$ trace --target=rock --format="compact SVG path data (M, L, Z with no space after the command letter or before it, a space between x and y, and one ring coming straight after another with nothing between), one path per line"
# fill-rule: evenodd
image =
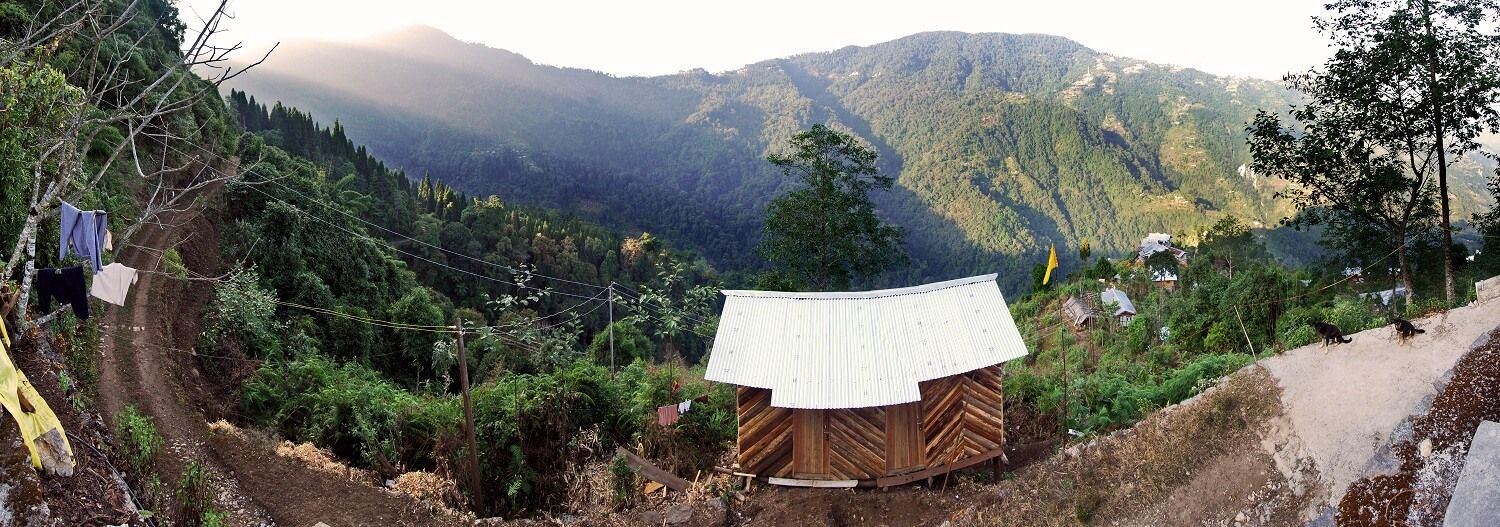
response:
M557 517L558 522L565 526L570 525L577 523L581 520L578 516L570 514L562 514Z
M705 506L712 511L718 513L722 513L726 507L724 500L715 498L704 501Z
M1419 450L1421 458L1426 458L1431 456L1432 452L1433 445L1431 439L1427 438L1422 441L1419 445Z
M1242 511L1235 516L1233 521L1237 524L1243 524L1247 522L1248 518L1246 514Z
M1460 477L1454 488L1451 500L1448 505L1444 522L1445 526L1463 526L1494 525L1493 520L1500 515L1500 422L1482 421L1477 428Z
M665 515L665 522L671 525L676 525L685 523L691 520L693 511L690 506L684 504L681 504L670 507Z
M660 512L647 510L649 511L642 511L639 515L641 522L646 525L661 525L663 522L663 516Z

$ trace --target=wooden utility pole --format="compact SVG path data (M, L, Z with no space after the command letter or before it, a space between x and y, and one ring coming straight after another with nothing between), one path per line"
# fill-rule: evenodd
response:
M483 516L484 509L479 468L477 454L473 415L470 395L469 376L467 368L467 357L462 322L459 316L455 314L455 328L457 332L457 342L459 357L460 383L462 392L463 406L465 422L465 431L468 449L468 456L476 516Z
M610 359L610 369L612 376L616 371L615 352L613 327L614 321L613 316L614 294L614 282L611 282L608 289L608 312L609 322L607 328L609 337Z
M1246 339L1248 350L1252 356L1256 353L1251 340L1249 336L1240 314L1239 306L1235 305L1236 318Z

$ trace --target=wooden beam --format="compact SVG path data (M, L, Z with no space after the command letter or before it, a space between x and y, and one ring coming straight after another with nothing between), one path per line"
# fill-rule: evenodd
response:
M622 456L626 459L626 463L638 474L649 479L660 483L675 491L682 492L687 490L690 483L686 480L659 468L642 458L622 448L617 447L617 454Z
M973 456L958 460L953 463L929 468L921 471L895 476L877 478L875 486L882 487L900 485L961 469L967 468L1001 456L1005 453L1002 447Z
M781 486L825 488L854 488L860 483L856 480L823 480L795 479L775 477L769 477L768 483Z

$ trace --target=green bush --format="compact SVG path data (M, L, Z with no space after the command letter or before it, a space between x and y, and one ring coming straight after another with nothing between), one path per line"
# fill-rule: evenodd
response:
M434 405L384 379L372 369L355 364L337 364L327 357L312 354L289 361L274 362L262 367L243 388L242 405L247 415L274 426L293 439L313 442L329 448L342 457L359 460L368 466L381 466L381 458L394 463L405 440L403 427L409 416Z
M611 485L613 493L613 503L618 509L631 505L635 500L639 486L638 478L634 470L628 465L625 457L621 455L616 455L610 465Z
M144 477L154 469L156 457L162 445L162 439L151 417L140 413L134 405L128 405L114 416L115 435L122 443L123 455L137 477Z
M200 335L198 347L211 355L222 354L221 350L235 345L249 357L271 357L280 353L282 342L280 337L287 325L276 317L276 295L261 285L259 274L253 269L235 271L223 282L216 286L213 299L206 315L205 329Z
M1367 300L1356 298L1343 298L1335 301L1332 308L1328 310L1326 322L1335 325L1346 335L1380 327L1387 323L1386 317L1377 313L1372 303Z
M207 470L201 462L193 459L184 469L176 494L178 509L177 524L189 527L210 527L226 525L227 515L215 509L213 502L214 497L208 476Z

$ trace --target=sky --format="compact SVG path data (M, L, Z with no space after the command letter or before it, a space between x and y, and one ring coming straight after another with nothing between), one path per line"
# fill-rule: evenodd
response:
M1324 0L1012 0L992 1L918 0L908 2L811 0L758 0L754 1L614 0L472 1L448 0L229 0L229 11L236 19L225 22L221 42L243 41L249 48L264 48L275 42L304 39L360 40L412 25L431 25L463 40L517 52L541 64L593 69L621 76L670 74L697 67L719 72L767 59L887 41L922 31L949 30L972 32L1042 33L1066 36L1096 50L1127 57L1199 69L1214 74L1279 79L1283 74L1319 65L1329 54L1325 39L1311 28L1310 17L1321 14ZM178 0L184 21L192 28L200 13L210 13L220 0Z

